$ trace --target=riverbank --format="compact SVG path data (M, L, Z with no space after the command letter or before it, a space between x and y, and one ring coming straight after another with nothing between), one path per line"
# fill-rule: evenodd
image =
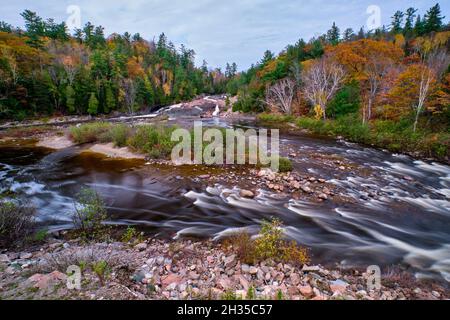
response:
M367 287L367 275L364 270L350 269L327 269L319 265L309 265L297 266L287 263L277 263L266 261L252 265L246 264L239 260L234 248L224 243L186 240L178 241L149 238L140 242L84 243L79 239L67 240L58 236L48 240L43 244L17 252L3 251L0 255L0 296L2 300L12 299L105 300L115 299L138 300L158 299L169 300L206 300L271 299L294 300L386 300L424 299L431 300L446 299L450 297L449 291L435 283L414 280L410 274L394 268L383 273L381 279L382 289L370 291ZM69 290L66 285L67 281L67 268L71 264L82 268L81 290Z
M304 117L298 118L286 116L269 114L262 114L257 117L260 124L283 129L287 127L292 131L296 128L307 131L312 134L337 138L368 146L387 150L394 153L406 154L417 159L421 159L429 161L438 161L446 164L450 164L450 135L444 131L440 132L434 132L422 130L413 131L411 125L407 122L382 121L382 120L373 121L368 124L362 124L359 118L352 116L345 117L338 119L319 120L312 118Z

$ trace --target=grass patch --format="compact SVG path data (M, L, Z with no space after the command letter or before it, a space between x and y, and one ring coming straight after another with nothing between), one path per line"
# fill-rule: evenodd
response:
M292 122L296 119L292 116L279 114L266 113L262 113L257 116L257 120L258 122L267 123L279 123L279 124Z
M127 141L131 135L132 131L131 127L125 124L117 124L115 125L111 125L111 126L106 132L102 134L101 139L104 142L113 142L114 146L117 147L123 147L127 146Z
M307 249L298 245L295 241L288 241L284 239L282 229L283 225L279 219L273 219L270 221L263 221L260 232L257 238L254 240L246 233L242 233L228 240L227 243L238 256L243 263L254 264L261 261L272 260L276 262L289 263L294 265L301 266L310 262L310 260Z
M141 125L136 127L132 127L126 124L114 124L103 122L94 122L72 127L70 129L70 136L73 141L78 144L99 142L102 143L108 143L112 142L116 147L129 147L138 152L148 155L149 157L158 159L167 158L171 153L173 147L177 143L171 141L172 132L178 127L172 127L145 125Z
M0 139L7 138L5 137L20 139L25 138L29 138L33 137L37 135L43 134L49 131L55 130L56 129L50 126L31 126L29 127L24 127L12 128L0 131Z
M108 132L112 126L110 123L104 122L92 122L94 123L89 123L78 126L74 126L70 128L70 136L73 141L78 144L91 143L97 142L106 137Z

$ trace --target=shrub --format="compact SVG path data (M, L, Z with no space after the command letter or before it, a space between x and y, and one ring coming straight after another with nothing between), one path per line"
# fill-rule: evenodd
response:
M122 242L127 243L128 243L135 238L136 242L142 242L142 236L137 231L134 227L129 226L125 231L122 236L121 239Z
M238 235L228 240L228 245L231 245L241 261L248 264L255 263L259 261L263 261L269 259L280 262L289 263L300 266L306 264L310 261L307 249L300 246L294 241L289 242L283 239L283 233L282 229L283 225L279 219L273 219L270 221L263 221L260 232L256 240L252 240L248 234L244 233Z
M23 127L11 128L6 130L0 131L0 139L7 137L16 138L26 138L31 137L45 133L55 129L54 128L47 126L35 126L31 127Z
M101 138L102 142L113 142L116 147L124 147L127 145L127 141L128 139L131 135L131 129L128 125L124 124L115 124L110 127L109 130L104 133Z
M237 255L243 263L250 264L255 261L254 248L254 244L251 237L248 233L243 232L234 236L230 239L226 241L226 246L232 246Z
M293 166L292 162L288 158L280 157L279 160L279 172L283 173L292 171L293 170Z
M281 259L294 265L300 265L298 266L305 264L309 262L309 256L308 251L306 248L298 246L298 244L294 241L290 241L292 242L285 242L281 247Z
M272 221L264 221L263 220L259 237L255 242L255 253L257 257L263 260L270 259L280 256L278 254L282 240L283 232L281 228L282 224L280 220L276 219L272 219Z
M443 132L437 132L427 131L423 129L414 132L411 119L405 118L398 121L386 120L374 120L367 124L363 124L360 118L354 114L350 114L334 120L321 121L310 118L300 118L296 120L299 127L305 128L317 134L326 135L340 135L349 140L355 142L373 145L381 148L385 148L393 152L417 152L426 157L434 157L441 160L446 160L450 153L450 134Z
M110 130L112 124L104 122L96 122L92 123L89 123L78 126L70 127L70 135L73 141L79 144L87 143L91 143L99 141L101 137L104 137L106 133Z
M221 299L221 300L228 301L236 301L244 299L242 297L237 295L234 291L229 290L222 294Z
M68 248L62 250L44 254L42 258L36 266L36 272L41 273L49 273L55 270L65 273L69 266L79 266L82 272L83 272L91 268L92 272L95 265L97 270L102 274L102 269L110 270L114 267L120 266L125 263L129 263L132 255L121 251L109 251L105 244L95 242L81 246L71 246ZM103 268L106 261L107 268Z
M75 205L75 213L73 217L73 222L75 229L79 232L81 237L86 240L91 239L105 239L108 235L108 228L104 226L104 222L107 218L107 214L103 200L93 189L83 188L77 196L77 202Z
M34 220L36 212L34 208L26 205L9 201L0 201L0 247L7 247L21 244L31 233L35 226L35 220Z
M248 300L255 300L256 298L256 293L254 287L250 286L247 291L246 298Z
M157 127L148 125L142 125L137 128L136 132L128 141L128 145L137 150L143 152L147 154L153 158L166 158L171 154L172 150L176 143L171 141L172 132L177 128L175 127L165 127L161 126Z
M99 279L101 285L104 285L104 282L109 270L109 266L107 261L103 260L101 260L92 264L92 269Z

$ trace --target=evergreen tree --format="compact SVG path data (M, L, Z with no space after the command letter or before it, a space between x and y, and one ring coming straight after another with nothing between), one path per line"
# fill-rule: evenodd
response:
M105 113L108 113L116 108L116 103L113 91L110 85L108 85L106 86L105 99Z
M83 34L83 30L78 28L74 30L74 38L81 44L83 43L83 39L84 35Z
M46 26L44 21L36 13L29 10L25 10L21 15L25 21L26 34L30 39L26 42L31 46L37 48L41 48L43 43L40 37L45 36L45 32Z
M72 86L71 87L70 85L66 87L66 105L69 112L70 113L74 113L75 111L75 92Z
M421 18L420 14L419 16L418 14L414 28L414 33L419 36L421 36L425 33L424 22Z
M347 28L344 32L343 36L343 40L347 42L353 40L355 36L354 32L352 28Z
M366 37L366 35L363 27L361 27L358 33L357 38L359 40L361 39L365 39Z
M322 43L323 42L318 39L317 39L312 42L312 47L310 53L310 58L314 58L313 59L321 57L324 53L324 48Z
M404 13L400 11L396 11L396 12L392 18L391 29L391 30L393 34L397 34L402 32L402 27L404 15Z
M11 33L12 31L12 26L9 24L3 21L0 21L0 32L4 32Z
M410 36L412 36L414 25L414 20L416 16L417 9L411 7L407 9L406 14L406 20L404 28L404 34L409 37Z
M439 3L437 3L437 4L428 10L424 18L424 31L425 33L436 32L440 30L442 28L443 24L442 20L446 17L441 16L441 11Z
M260 65L264 66L265 65L276 57L274 55L270 50L266 50L264 53L262 60L260 61Z
M333 45L337 45L339 43L340 35L340 31L335 22L333 22L333 24L330 30L328 30L326 37L327 41L331 44Z
M86 42L89 46L91 43L91 42L93 34L94 29L94 25L91 24L93 23L87 22L84 27L83 30L84 38L84 42Z
M98 112L98 106L99 104L97 99L95 93L91 93L91 95L89 99L88 108L87 112L91 115L96 115Z

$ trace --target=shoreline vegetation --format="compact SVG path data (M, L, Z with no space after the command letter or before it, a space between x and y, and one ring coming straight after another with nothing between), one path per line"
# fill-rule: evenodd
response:
M393 153L405 154L419 160L434 161L450 164L450 133L419 130L414 132L410 122L398 122L385 120L373 121L368 124L364 124L354 115L338 119L318 120L312 117L299 117L268 113L256 114L256 123L262 126L284 130L294 134L305 130L310 134L321 137L329 137L389 151ZM154 143L157 149L150 148L151 143L145 147L146 142L142 140L142 133L132 141L127 141L131 132L131 128L129 124L103 122L95 119L77 126L68 127L71 132L66 134L58 129L43 125L30 128L17 128L0 131L0 140L7 140L16 138L39 139L36 146L57 150L78 144L91 143L99 143L100 147L93 146L92 151L116 158L133 158L142 158L146 156L154 159L167 157L170 153L172 142L170 142L170 127L165 134L164 126L157 126L156 130L150 130L147 134L163 137L162 144ZM143 125L155 128L153 124Z
M384 120L373 121L367 124L363 124L360 119L352 115L342 118L334 119L320 120L310 117L298 117L269 114L259 114L256 121L261 124L282 129L288 125L294 125L300 129L305 129L315 135L332 137L337 139L342 138L347 141L373 147L387 150L393 153L397 153L406 154L416 159L433 160L447 164L450 164L450 133L442 132L436 132L421 130L414 132L411 123L407 121L403 122L399 122ZM292 130L292 126L288 127Z

